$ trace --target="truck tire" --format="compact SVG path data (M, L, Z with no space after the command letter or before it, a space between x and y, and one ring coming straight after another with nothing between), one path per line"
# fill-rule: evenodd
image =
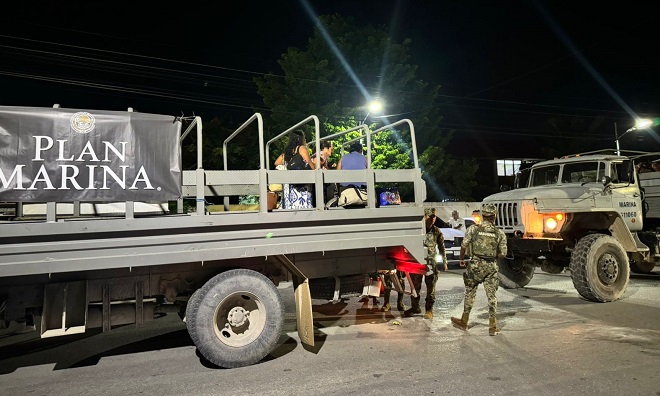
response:
M542 271L551 274L559 274L563 272L565 268L566 267L547 259L542 261L540 267Z
M196 303L194 302L199 296L199 291L202 288L195 290L190 297L187 302L185 307L184 316L184 322L186 322L188 317L191 315L190 308Z
M284 310L280 294L274 284L266 277L255 271L243 269L236 269L221 273L212 278L193 295L186 310L186 326L193 342L202 356L215 365L225 368L243 367L259 362L275 348L280 337L283 324Z
M595 302L610 302L619 299L625 291L629 280L630 269L627 255L620 243L613 237L603 234L591 234L585 236L578 241L571 255L570 268L572 281L579 294L586 299Z
M635 258L636 255L633 255L633 260L630 260L630 268L633 273L642 274L647 274L651 273L654 269L657 263L642 260L641 255L637 255L641 258Z
M654 268L655 268L656 264L655 262L651 262L645 261L638 262L634 261L636 262L631 262L630 265L632 272L639 274L648 274L652 272L653 272Z
M508 289L514 289L526 286L531 280L534 274L535 266L529 259L523 258L517 258L515 259L507 259L499 261L499 273L500 285Z
M327 277L329 278L318 278L309 280L310 294L313 299L333 300L336 282L334 278ZM362 295L365 283L365 276L361 274L356 275L340 276L340 289L339 298L345 298Z

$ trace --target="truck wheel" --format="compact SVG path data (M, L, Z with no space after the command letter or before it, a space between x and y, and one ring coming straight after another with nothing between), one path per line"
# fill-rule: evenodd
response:
M541 264L540 268L543 271L550 274L558 274L562 273L565 267L561 265L555 263L549 260L544 260Z
M648 274L652 272L656 266L655 262L644 261L640 259L634 259L630 261L630 268L633 273L644 274Z
M192 294L188 300L185 307L184 316L184 322L186 322L188 317L191 315L191 307L196 303L194 302L199 296L199 290L201 289L197 289Z
M647 274L652 273L656 265L655 262L642 261L640 262L634 261L630 263L631 271L635 273L642 274Z
M186 312L186 325L191 338L201 354L210 362L220 367L231 368L247 366L259 362L274 349L280 337L283 323L284 311L281 297L274 284L267 278L258 272L242 269L237 269L224 272L212 278L191 297Z
M531 280L534 273L535 267L529 259L521 258L514 259L510 259L500 260L499 265L499 273L500 285L508 289L513 289L526 286Z
M579 294L588 300L598 302L610 302L619 299L625 291L628 283L630 270L627 255L620 243L614 238L608 235L600 234L591 234L579 239L571 255L570 268L572 281Z

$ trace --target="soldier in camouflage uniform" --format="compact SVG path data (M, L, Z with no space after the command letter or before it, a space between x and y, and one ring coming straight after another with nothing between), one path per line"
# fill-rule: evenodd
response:
M445 249L443 233L438 227L434 225L436 214L435 208L425 208L425 215L424 219L426 226L426 234L424 244L426 251L426 259L427 271L426 275L410 274L413 285L417 293L417 297L411 297L411 303L412 307L404 312L404 316L409 317L421 313L420 302L420 294L423 277L427 288L425 303L425 313L424 318L429 319L433 319L433 307L435 300L435 290L438 277L438 265L442 266L443 270L447 271L447 259ZM443 261L440 265L436 263L436 255L440 252Z
M507 238L504 232L495 226L496 207L492 204L484 204L482 208L483 222L479 225L473 225L467 231L461 245L460 258L460 267L467 267L464 260L465 252L469 249L472 260L463 275L465 287L464 308L462 318L451 317L451 321L454 326L462 330L467 330L470 312L473 306L478 284L483 283L489 306L489 334L493 336L499 334L500 330L497 326L496 316L497 312L497 303L496 292L499 285L497 258L504 258L507 253Z
M391 310L390 299L390 295L393 288L393 282L389 276L385 276L385 282L383 296L384 299L383 304L381 311L387 312ZM399 291L397 294L397 310L402 312L406 310L404 302L403 303L404 293ZM398 278L400 285L404 286L405 275L403 272L396 270L396 277Z

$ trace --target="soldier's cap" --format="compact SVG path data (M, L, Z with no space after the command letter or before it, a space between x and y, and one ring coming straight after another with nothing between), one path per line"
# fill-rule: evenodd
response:
M424 211L425 216L429 216L435 215L436 209L434 208L425 208Z
M497 211L496 207L494 204L486 203L487 204L483 204L481 211L483 216L495 216Z

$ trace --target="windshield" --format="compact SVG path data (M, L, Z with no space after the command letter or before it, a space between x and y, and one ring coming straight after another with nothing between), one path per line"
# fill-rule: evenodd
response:
M591 162L565 163L562 175L562 183L581 183L596 182L602 179L605 173L605 164L597 161Z
M556 184L558 179L559 171L560 168L559 165L551 165L542 167L534 168L531 175L531 180L530 187L547 185L552 184Z

